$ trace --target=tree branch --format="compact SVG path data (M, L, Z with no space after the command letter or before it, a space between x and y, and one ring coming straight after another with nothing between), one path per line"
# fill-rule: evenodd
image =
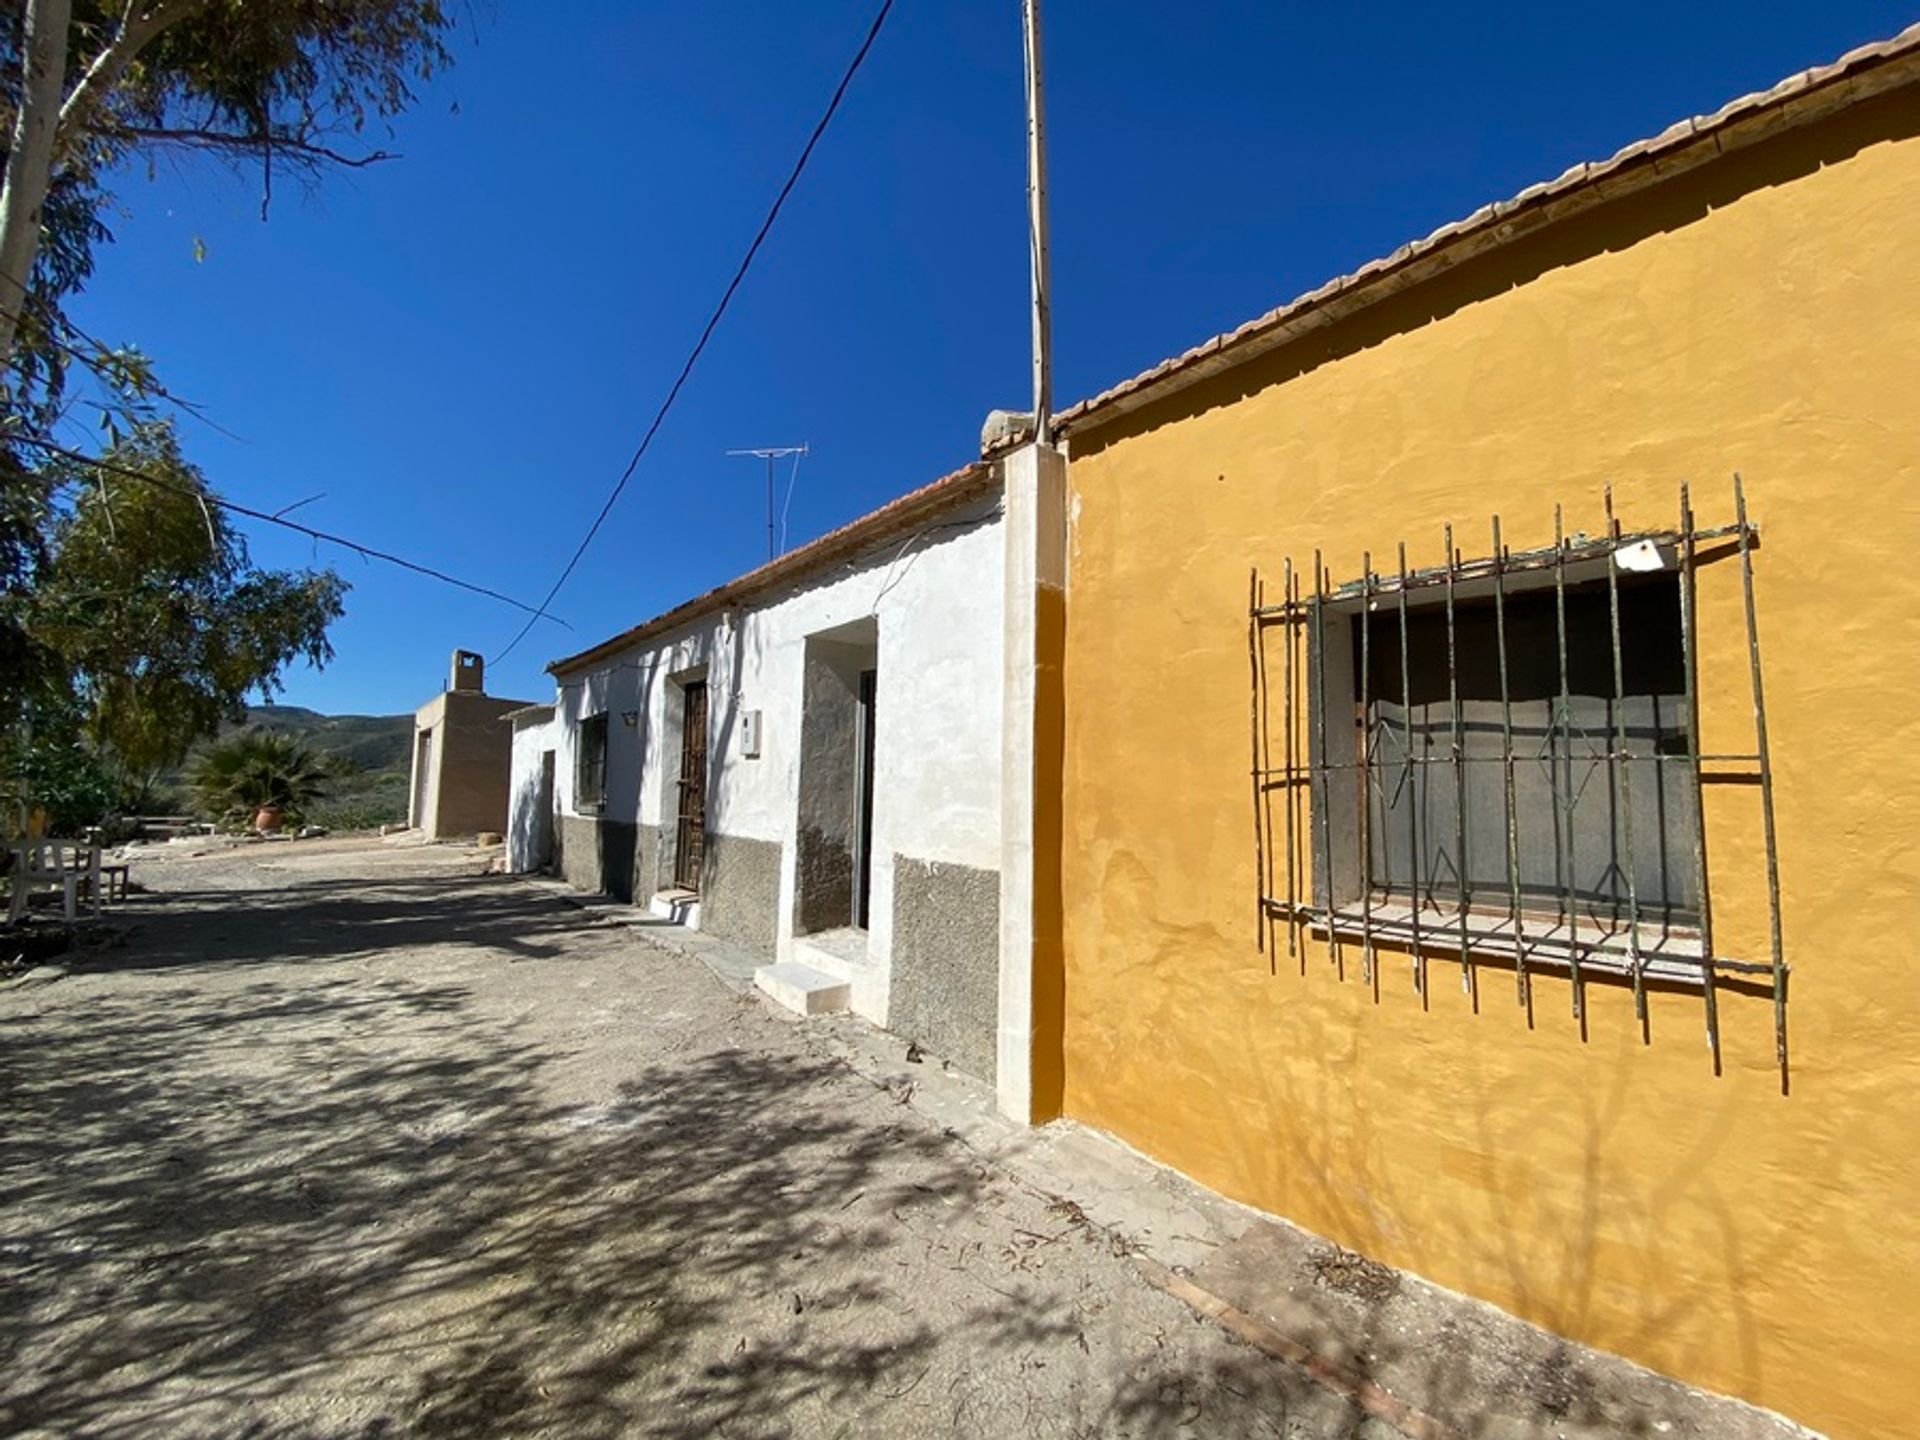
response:
M254 153L267 149L299 158L351 168L361 168L401 158L397 152L378 150L360 155L350 155L325 146L281 135L245 134L198 128L173 128L115 125L98 132L113 139L231 152Z
M96 55L61 107L57 131L56 154L66 155L84 124L85 114L98 97L112 92L122 81L129 66L143 48L166 29L205 7L210 0L147 0L128 0L119 28L110 42Z

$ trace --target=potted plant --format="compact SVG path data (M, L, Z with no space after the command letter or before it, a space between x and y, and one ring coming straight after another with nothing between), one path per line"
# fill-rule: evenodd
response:
M262 730L247 730L207 748L194 765L191 781L200 805L207 813L229 823L245 824L262 833L274 833L287 823L298 821L307 806L326 795L328 772L322 757L290 736Z

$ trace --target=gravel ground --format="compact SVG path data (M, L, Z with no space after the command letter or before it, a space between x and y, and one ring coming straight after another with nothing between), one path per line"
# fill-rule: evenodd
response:
M356 840L155 851L136 862L133 879L151 890L117 912L126 940L0 989L0 1434L32 1436L299 1437L1032 1435L1387 1436L1394 1433L1150 1287L1104 1233L997 1169L831 1057L810 1031L729 992L700 967L517 881L484 875L475 851Z

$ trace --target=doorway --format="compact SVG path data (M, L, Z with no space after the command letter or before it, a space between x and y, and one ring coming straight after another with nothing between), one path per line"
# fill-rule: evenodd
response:
M678 785L677 819L674 858L674 881L677 888L698 893L700 885L704 847L707 768L707 684L702 680L687 682L682 688L681 764Z
M875 737L875 707L877 692L877 669L866 669L859 676L857 729L858 733L859 767L857 780L858 816L854 861L855 907L854 923L862 930L870 928L870 910L874 796Z
M794 933L811 935L867 929L871 920L874 856L876 721L878 654L876 622L868 618L805 638L796 817Z
M433 731L429 728L418 731L416 738L416 749L413 780L413 790L410 823L416 829L428 829L427 801L431 792L432 742Z
M556 753L552 749L542 752L538 793L534 809L535 829L530 860L533 870L544 872L552 867L554 860L554 842L556 806L555 786L556 768Z

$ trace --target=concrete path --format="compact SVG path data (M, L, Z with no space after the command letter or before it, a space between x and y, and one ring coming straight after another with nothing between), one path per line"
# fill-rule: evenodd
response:
M1149 1284L1103 1231L978 1155L702 967L522 883L481 876L470 852L307 841L135 865L135 879L168 892L128 906L128 941L0 992L0 1185L0 1434L35 1436L323 1437L1033 1435L1387 1436L1393 1432Z

